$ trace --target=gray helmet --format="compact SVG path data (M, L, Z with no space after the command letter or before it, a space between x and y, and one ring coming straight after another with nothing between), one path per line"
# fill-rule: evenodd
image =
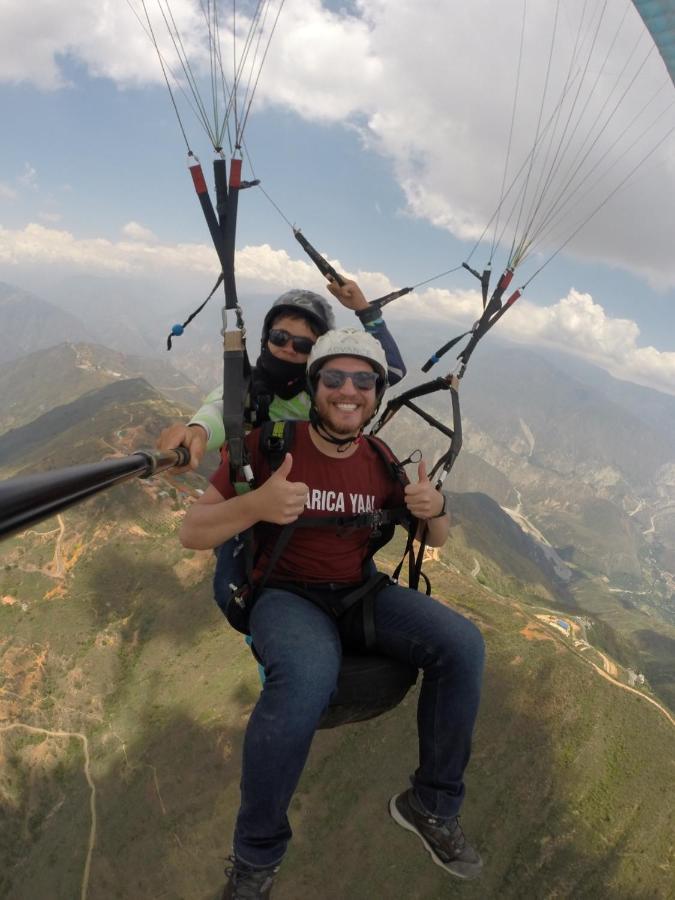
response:
M300 315L307 319L315 329L320 336L335 326L335 320L330 304L321 296L311 291L299 289L291 289L280 296L273 304L264 319L262 335L262 341L265 345L273 320L286 313Z

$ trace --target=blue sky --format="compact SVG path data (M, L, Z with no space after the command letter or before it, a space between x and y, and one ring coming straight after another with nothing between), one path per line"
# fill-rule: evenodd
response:
M346 8L311 0L286 0L245 138L259 178L289 219L346 272L357 276L370 296L422 280L461 263L497 203L507 144L522 3L509 0L500 5L504 23L516 24L510 35L492 22L495 4L484 0L449 11L435 2L363 0ZM60 11L42 0L27 8L15 0L6 0L0 12L0 109L5 127L0 149L0 279L22 285L31 272L82 273L210 281L218 272L185 163L185 149L152 49L123 2L111 10L90 0L77 0ZM562 346L630 379L675 392L675 146L671 133L631 181L529 287L525 297L499 325L505 335L535 345ZM259 192L248 191L240 200L238 269L243 289L273 292L301 282L316 288L321 284L293 240L288 227ZM395 332L408 315L469 325L480 311L472 277L458 272L417 293L404 308L393 303L387 314ZM658 56L650 55L631 101L634 110L650 107L636 130L657 120L633 159L655 145L675 123L672 103L675 93ZM513 159L535 132L538 97L528 64L547 71L539 50L525 62ZM528 43L547 48L551 17L540 13L542 3L527 22ZM208 170L212 153L196 121L185 114L191 142ZM642 26L628 9L626 32L617 49L623 59ZM171 0L190 32L194 23L189 0ZM522 271L526 278L562 241L559 237ZM616 179L633 164L619 155ZM486 259L481 249L472 262L479 268ZM612 145L611 127L599 140Z

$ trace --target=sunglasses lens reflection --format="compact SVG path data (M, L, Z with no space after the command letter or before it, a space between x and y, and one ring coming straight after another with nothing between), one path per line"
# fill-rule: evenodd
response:
M271 329L268 335L268 339L274 346L281 347L285 347L290 341L295 352L303 354L309 354L314 344L310 338L299 336L294 336L282 329Z
M373 372L360 371L354 372L347 372L335 369L323 369L319 374L323 385L330 389L342 388L348 377L357 389L362 391L371 390L375 388L378 378L377 374Z

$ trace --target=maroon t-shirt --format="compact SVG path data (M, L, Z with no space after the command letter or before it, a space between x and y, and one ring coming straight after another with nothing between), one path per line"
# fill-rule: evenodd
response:
M347 516L405 505L403 485L391 477L378 453L365 439L361 439L355 453L345 458L327 456L317 449L311 441L308 422L297 422L292 446L293 464L288 480L305 483L310 491L303 516L309 519L334 516ZM362 580L362 567L366 557L371 528L325 527L302 527L296 529L270 576L275 580L354 583ZM259 447L259 429L246 436L246 443L257 486L263 485L271 473L270 467ZM281 526L264 525L256 527L256 539L261 542L261 553L254 576L257 580L266 571L267 563ZM235 492L230 481L228 464L223 462L210 481L226 500L233 497Z

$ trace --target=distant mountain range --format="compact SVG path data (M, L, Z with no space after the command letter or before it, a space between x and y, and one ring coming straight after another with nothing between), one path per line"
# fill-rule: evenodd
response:
M189 290L181 288L180 278L170 293L155 283L120 277L96 277L84 275L54 282L37 295L9 284L0 283L0 318L7 327L7 337L0 353L0 363L67 341L95 343L122 354L147 359L155 357L175 365L207 394L222 378L222 309L224 296L220 288L199 316L194 319L181 337L175 339L172 353L167 353L167 337L174 323L182 323L206 298L216 279L215 273L212 282L205 278L203 291L195 295L194 286ZM259 352L259 335L264 315L276 295L256 295L245 297L249 353L254 361Z
M165 360L149 357L134 357L111 350L100 345L68 342L37 351L0 366L0 432L28 424L39 416L106 385L122 382L127 379L142 378L180 407L195 408L201 401L203 391Z
M8 284L0 282L0 321L2 325L2 341L0 341L0 364L8 362L41 349L47 348L64 341L92 341L92 334L78 318L34 295Z

